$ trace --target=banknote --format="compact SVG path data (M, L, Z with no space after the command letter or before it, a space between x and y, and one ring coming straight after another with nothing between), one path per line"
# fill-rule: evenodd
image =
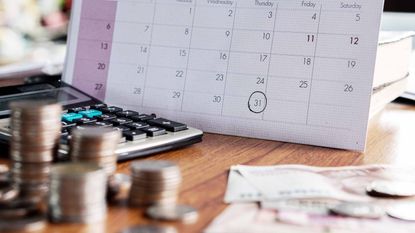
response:
M415 168L406 167L397 167L385 165L374 165L366 166L325 168L296 165L262 166L249 166L237 165L230 168L228 180L228 184L224 199L226 203L274 201L290 199L313 198L322 198L346 201L355 201L369 202L375 200L366 194L366 189L369 184L376 180L385 180L415 182Z
M227 203L238 202L258 202L263 200L262 193L244 177L242 175L238 170L237 166L232 166L229 172L227 188L225 195L224 201Z
M402 187L401 183L410 185L415 184L415 167L398 167L386 165L377 165L346 167L329 167L325 168L296 165L262 166L247 166L237 165L230 168L227 189L225 195L225 203L232 203L221 215L216 218L206 230L205 233L249 233L254 232L269 233L273 232L342 233L356 232L367 233L404 233L415 232L415 210L410 209L415 207L414 189L409 187ZM361 210L373 206L381 214L374 219L371 212L362 215ZM373 186L373 184L383 180L383 186ZM395 207L400 205L405 206L403 210ZM380 194L387 195L388 198L376 196ZM378 188L369 192L368 187ZM352 203L351 208L343 203ZM406 199L398 196L407 196ZM341 216L334 210L343 214ZM356 214L361 216L356 218Z
M236 203L231 205L221 214L205 229L204 233L278 233L276 232L291 233L393 233L406 233L415 232L415 224L393 219L386 216L377 220L351 218L329 215L311 214L293 211L277 211L272 209L260 208L259 204L251 203Z

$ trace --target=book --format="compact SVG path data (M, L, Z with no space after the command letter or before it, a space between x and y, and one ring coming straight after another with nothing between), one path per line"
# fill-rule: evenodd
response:
M412 45L414 32L382 31L379 37L379 43L376 62L370 112L370 119L374 116L386 106L386 105L400 96L407 90L407 85L410 78L410 68L412 52Z
M415 78L414 74L415 70L415 51L413 51L412 56L411 66L410 75L408 82L408 86L406 90L401 96L402 97L410 100L415 101Z

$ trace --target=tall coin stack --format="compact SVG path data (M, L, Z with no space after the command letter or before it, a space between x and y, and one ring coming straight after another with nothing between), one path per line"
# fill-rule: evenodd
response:
M121 132L108 128L86 127L81 128L73 130L71 142L70 147L70 156L73 161L86 162L95 164L101 167L105 170L108 175L111 175L115 172L117 163L117 156L115 153L116 149L121 137Z
M129 204L133 206L167 205L172 205L176 204L179 190L182 179L179 167L174 163L167 161L145 161L141 162L134 162L131 164L132 178L132 185L129 196Z
M50 192L48 201L49 213L50 218L54 222L89 223L100 222L106 218L107 207L106 202L107 175L103 169L96 165L85 163L67 163L69 164L56 165L52 167L50 179Z
M18 188L23 196L33 198L44 198L48 191L48 187L50 168L53 160L57 151L61 128L61 119L62 107L60 104L41 101L23 101L10 103L11 113L11 135L10 152L12 163L12 167L11 171L14 185Z

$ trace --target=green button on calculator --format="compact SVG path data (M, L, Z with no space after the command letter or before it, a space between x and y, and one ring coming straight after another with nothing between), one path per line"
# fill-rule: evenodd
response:
M103 113L101 111L90 109L92 110L88 110L77 112L80 114L84 116L85 117L89 118L93 118L99 116L101 116Z
M73 122L75 120L83 118L83 115L76 113L66 113L62 115L62 120L68 122Z

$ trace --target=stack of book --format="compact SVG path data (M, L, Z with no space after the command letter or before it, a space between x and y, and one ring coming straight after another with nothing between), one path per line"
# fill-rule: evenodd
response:
M412 41L415 34L414 32L398 32L384 31L380 34L378 51L375 69L372 98L371 102L370 117L371 118L384 108L389 103L397 98L406 92L410 78L410 71L412 51Z

